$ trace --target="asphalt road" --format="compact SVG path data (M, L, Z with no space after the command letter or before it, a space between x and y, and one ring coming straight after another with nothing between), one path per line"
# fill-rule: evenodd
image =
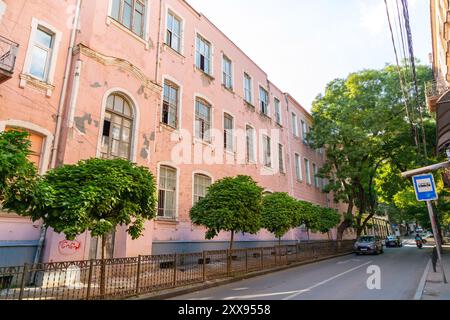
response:
M332 300L336 299L345 300L408 300L413 299L431 254L431 248L427 246L420 250L415 245L414 240L406 240L403 248L386 248L383 255L372 255L362 256L350 255L290 269L275 273L246 280L173 298L172 300ZM375 277L378 270L380 277ZM368 282L373 289L368 288Z

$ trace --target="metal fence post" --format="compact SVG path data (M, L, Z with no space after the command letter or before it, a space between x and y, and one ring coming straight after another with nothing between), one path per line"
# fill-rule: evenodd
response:
M245 272L248 273L248 248L246 248L245 255Z
M136 294L139 294L140 286L140 281L141 265L141 255L139 255L138 258L137 270L136 283Z
M296 247L296 262L300 261L299 260L299 244L297 244Z
M91 284L92 280L93 268L93 260L91 259L89 263L88 283L86 298L86 300L89 300L90 298Z
M24 289L27 275L29 271L29 264L27 263L25 263L23 268L23 272L21 282L19 296L18 300L22 300L23 298Z
M227 276L230 276L231 270L231 252L228 248L226 252L227 260Z
M264 267L264 260L263 262L264 258L264 252L263 248L261 248L261 252L260 256L261 262L261 269L265 268Z
M177 277L177 255L175 252L174 257L174 264L173 281L173 287L176 287Z
M206 253L207 252L203 251L202 256L203 260L202 273L202 279L204 283L206 280Z

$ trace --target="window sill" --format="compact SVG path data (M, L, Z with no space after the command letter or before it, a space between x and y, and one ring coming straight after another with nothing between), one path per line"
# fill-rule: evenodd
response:
M169 52L170 52L179 58L183 60L183 64L186 58L183 54L174 49L165 43L163 45L164 51Z
M245 105L250 108L253 110L251 111L255 111L256 108L255 107L252 103L245 100L244 101Z
M235 95L235 92L232 87L230 88L226 87L223 83L222 86L222 88L234 95Z
M272 121L272 118L268 115L264 113L260 112L259 111L259 115L264 118L268 120Z
M171 126L162 122L160 122L160 128L161 128L168 131L176 133L179 133L180 132L179 129Z
M149 50L150 48L150 46L149 41L147 41L143 38L139 36L133 32L129 29L124 26L113 18L108 16L106 20L106 23L108 26L113 25L119 29L123 31L131 36L140 42L145 45L145 50Z
M216 79L213 76L207 73L201 69L199 68L195 65L195 70L196 70L202 74L203 76L207 77L210 81L214 81Z
M155 222L159 224L172 224L174 225L179 224L179 220L178 222L177 218L171 218L157 217L156 219L155 217Z
M28 74L23 73L19 75L20 80L19 87L23 89L27 86L32 87L46 94L47 98L51 96L55 87L53 85L38 79Z
M195 145L196 144L203 144L204 146L211 147L212 149L213 145L212 142L207 142L209 141L202 140L198 138L194 138L193 144Z

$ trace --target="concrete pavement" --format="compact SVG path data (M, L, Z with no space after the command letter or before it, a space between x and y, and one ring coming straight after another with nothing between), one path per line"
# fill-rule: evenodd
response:
M374 256L346 256L278 272L250 279L173 298L173 300L332 300L336 299L349 300L409 300L414 298L421 279L428 262L432 250L430 246L421 250L417 249L414 243L407 242L403 248L395 248L385 249L384 255Z
M434 272L430 262L430 268L427 270L425 283L423 291L421 294L421 300L450 300L450 283L443 283L441 267L438 261L436 269L437 272ZM442 255L445 272L448 282L450 282L450 246L444 246L444 254Z

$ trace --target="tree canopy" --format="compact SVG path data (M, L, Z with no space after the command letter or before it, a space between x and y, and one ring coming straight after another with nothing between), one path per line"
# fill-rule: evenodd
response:
M347 218L356 211L355 220L348 218L344 220L344 228L339 228L341 238L343 230L354 222L359 235L376 212L381 198L391 198L409 183L402 179L398 173L430 163L431 159L423 154L423 143L415 132L420 129L419 106L415 105L416 98L409 94L405 97L401 88L396 66L389 65L380 70L365 70L351 74L345 79L337 79L328 84L324 95L319 95L313 104L314 127L311 131L311 140L315 148L327 147L327 160L325 165L319 172L319 176L328 180L325 192L333 192L336 201L342 201L348 204ZM424 112L423 126L427 134L427 150L428 156L433 153L434 137L431 133L434 123L431 117ZM417 100L425 102L423 84L432 78L431 70L425 66L417 66L417 72L421 95ZM405 102L411 107L405 108ZM389 165L393 170L385 169ZM386 187L377 187L377 183Z
M30 216L34 221L43 219L45 225L52 228L59 233L64 233L67 238L71 240L86 231L90 231L92 236L103 236L115 230L116 226L121 225L129 226L127 231L133 239L137 239L144 230L144 222L155 217L156 213L156 188L153 175L146 168L137 166L126 160L117 159L113 160L91 159L81 161L75 165L68 165L49 171L45 176L38 178L31 198L29 207L16 210L23 215Z
M232 249L235 232L255 234L260 230L261 224L262 198L262 193L263 189L249 176L240 175L236 177L230 177L224 178L216 182L209 187L207 195L191 208L190 213L191 221L196 225L204 226L207 228L206 239L212 239L218 235L221 231L231 232L230 249Z

